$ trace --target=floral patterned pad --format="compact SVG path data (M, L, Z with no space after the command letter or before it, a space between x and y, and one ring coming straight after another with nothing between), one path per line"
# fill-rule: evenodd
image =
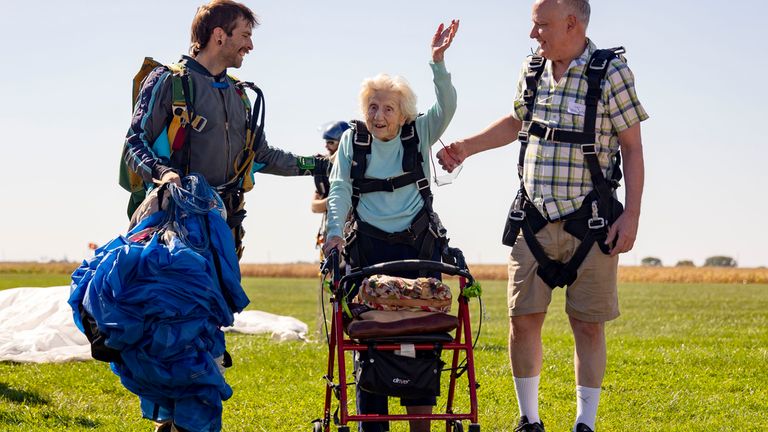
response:
M450 288L438 279L422 277L415 279L411 279L382 275L375 275L363 280L359 296L359 302L373 309L388 311L403 310L441 312L446 313L450 311L452 296Z

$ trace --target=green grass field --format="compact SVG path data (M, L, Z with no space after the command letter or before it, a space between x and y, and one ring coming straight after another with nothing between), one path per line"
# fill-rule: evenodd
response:
M633 283L620 286L622 317L607 325L609 361L597 423L599 431L704 431L717 430L768 431L768 285L656 284ZM0 431L152 431L148 422L139 418L137 398L122 387L105 363L92 361L52 365L0 363ZM226 375L235 392L233 398L224 403L224 431L312 431L310 421L321 415L324 393L323 377L328 355L323 336L318 343L293 342L275 343L265 336L230 335L227 340L236 365ZM484 282L485 313L482 336L475 350L481 423L483 431L511 431L518 415L506 351L507 328L505 282ZM540 412L549 431L570 431L575 412L572 358L573 343L563 308L563 291L557 291L544 330L545 360L540 396ZM297 317L315 329L318 281L305 279L247 279L243 282L252 301L250 308ZM56 285L69 283L66 276L0 274L0 289L16 286ZM404 422L393 423L392 431L407 431ZM467 409L467 396L458 398L458 409ZM471 309L475 325L480 316L476 302ZM433 424L433 431L445 431L444 424Z

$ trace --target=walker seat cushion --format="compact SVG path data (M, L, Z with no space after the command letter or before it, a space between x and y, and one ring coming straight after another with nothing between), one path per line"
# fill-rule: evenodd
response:
M416 279L412 279L382 275L373 275L363 280L359 294L359 301L372 309L383 311L422 311L446 313L450 311L452 299L450 288L438 279L422 277Z
M451 332L458 327L458 317L440 312L414 311L389 311L369 310L356 316L347 326L347 334L353 339L366 339L396 336Z

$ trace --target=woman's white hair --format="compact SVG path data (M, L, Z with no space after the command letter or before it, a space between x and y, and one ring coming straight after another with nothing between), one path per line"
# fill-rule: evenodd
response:
M389 91L397 94L401 112L406 118L408 123L415 120L418 114L417 105L417 98L406 79L400 76L392 76L385 74L380 74L374 77L364 79L362 83L359 98L361 113L365 116L368 111L368 103L374 92L379 91Z
M586 27L589 23L591 11L589 0L560 0L563 2L560 4L565 4L573 13L575 17L581 21Z

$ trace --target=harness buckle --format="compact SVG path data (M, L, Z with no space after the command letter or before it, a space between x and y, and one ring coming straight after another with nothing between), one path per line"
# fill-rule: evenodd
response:
M197 114L191 119L186 105L174 104L172 110L174 116L180 118L180 127L185 127L188 125L194 130L198 132L202 131L207 124L207 119L201 115Z
M557 130L549 127L546 127L542 139L545 140L551 141L555 141L555 131Z
M519 222L525 219L525 213L523 210L515 209L511 209L508 216L510 220L518 221Z
M366 146L370 145L371 141L370 134L363 134L356 131L354 134L354 144L365 146ZM362 139L365 138L364 142L360 139Z
M545 58L541 56L532 56L529 62L529 67L535 69L536 69L543 66L545 61Z
M591 206L592 213L592 217L588 221L588 228L592 230L596 230L603 229L607 225L605 218L600 217L598 213L598 205L597 201L592 201Z
M356 228L355 230L351 230L344 238L345 244L348 245L352 244L355 240L357 236L356 232Z
M527 144L529 141L529 132L522 130L518 132L517 140L522 144Z
M527 100L528 99L533 98L534 94L534 91L535 90L526 88L523 93L523 98Z
M592 154L596 154L596 148L595 144L582 144L581 147L582 153L585 155Z
M592 230L595 230L602 229L607 225L605 219L601 217L596 217L598 218L590 218L588 221L588 228Z
M590 62L589 67L590 69L595 70L602 70L606 68L608 62L608 58L597 59L599 58L593 58Z
M428 230L431 235L435 238L440 238L440 235L434 231L432 227L430 226Z
M420 191L429 188L429 180L426 178L422 178L416 181L416 183L417 189Z
M356 198L359 199L360 197L360 191L359 187L354 187L353 185L352 191L352 195L351 193L352 198Z
M204 116L197 115L190 123L190 125L194 131L200 132L204 129L207 124L207 118L203 117Z

